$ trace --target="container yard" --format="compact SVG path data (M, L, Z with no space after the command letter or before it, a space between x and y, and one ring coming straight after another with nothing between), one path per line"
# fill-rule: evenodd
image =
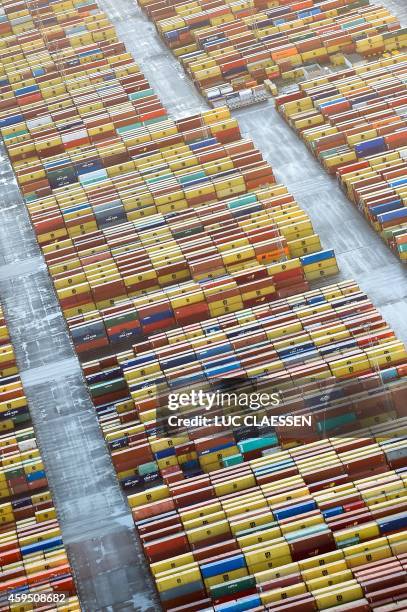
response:
M407 189L407 5L405 0L0 0L0 589L0 611L128 612L393 611L407 610Z

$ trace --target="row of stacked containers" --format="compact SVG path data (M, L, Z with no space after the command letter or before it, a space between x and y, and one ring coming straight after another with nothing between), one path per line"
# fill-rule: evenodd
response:
M250 140L241 138L238 123L224 107L179 120L170 117L106 17L93 2L32 2L2 2L0 122L2 135L71 334L118 477L126 494L164 610L374 609L405 599L406 517L405 509L406 350L365 294L353 281L314 283L338 273L334 252L322 246L309 218L285 187L276 182L272 169ZM169 391L213 387L226 378L243 380L246 392L258 389L283 391L287 410L299 415L312 413L312 427L302 432L285 428L182 427L170 434L165 427L165 410ZM398 26L394 17L387 16L382 29ZM364 8L343 2L343 12ZM335 30L335 11L328 16ZM352 15L362 25L369 19Z
M407 198L406 194L407 174L407 55L403 53L392 58L382 60L312 81L303 82L297 91L289 95L276 97L277 107L290 125L295 129L327 171L336 176L344 191L401 261L407 262Z
M36 436L31 421L29 408L20 377L13 347L11 343L2 308L0 306L0 408L1 412L0 455L0 610L18 610L24 611L33 609L31 604L7 602L7 594L29 595L36 600L36 607L40 610L55 610L60 596L65 600L57 605L59 610L69 612L80 611L74 580L62 539L60 528Z
M406 43L407 31L401 28L397 18L381 5L370 5L369 0L329 0L323 1L305 0L294 2L290 0L243 0L239 1L211 0L196 0L189 2L174 0L139 0L140 5L155 24L158 32L164 41L175 54L200 91L210 103L215 103L222 91L235 92L261 84L267 79L283 79L300 77L308 64L343 63L343 54L357 54L361 59L389 50L399 49Z

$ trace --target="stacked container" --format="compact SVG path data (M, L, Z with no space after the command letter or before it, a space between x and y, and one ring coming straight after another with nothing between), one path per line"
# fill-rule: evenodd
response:
M405 160L407 150L406 93L405 76L407 72L407 55L397 54L392 57L302 84L298 91L277 98L277 107L289 123L301 136L315 155L330 174L336 174L348 197L355 203L371 224L402 261L406 261L406 201L404 184L407 180Z

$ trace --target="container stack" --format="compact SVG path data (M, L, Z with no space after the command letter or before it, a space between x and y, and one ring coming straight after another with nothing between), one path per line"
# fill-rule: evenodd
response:
M406 43L406 34L395 17L385 8L379 5L370 5L368 0L331 0L323 2L311 0L304 2L279 1L215 2L163 2L159 0L138 0L140 5L156 25L158 33L179 59L184 68L208 102L215 106L225 93L236 96L261 84L270 79L296 79L304 76L304 67L315 64L344 64L344 54L357 54L361 59L382 53L386 50L401 49Z
M287 189L276 181L273 170L225 107L180 119L169 115L103 12L91 1L1 2L0 57L0 129L70 332L118 479L125 492L164 610L205 610L232 612L247 610L369 610L405 599L406 537L405 460L407 352L404 346L356 282L330 279L339 272L334 251L322 243L308 216ZM265 62L254 82L270 77L270 60L281 75L290 70L293 50L299 63L348 49L365 55L404 44L398 21L383 8L343 1L287 3L274 1L257 6L268 23L262 24L244 4L208 7L216 21L201 22L201 4L157 3L158 28L167 33L185 27L183 44L195 46L180 54L189 71L202 54L229 55L222 79L241 72L233 46L247 29L258 47L253 62ZM230 425L227 417L242 417L234 404L214 411L222 426L188 423L168 425L169 394L187 389L218 390L224 383L241 386L248 396L259 390L280 396L277 407L258 410L258 417L310 417L310 424L301 430L278 423L263 427ZM385 182L398 194L404 144L388 137L404 127L400 104L388 106L389 130L379 136L392 145L379 165L358 154L342 181L369 210L370 198L358 176L372 175L371 186ZM5 447L19 447L28 416L11 348L4 348L4 379L16 385L18 402L5 410ZM360 72L365 90L381 99L403 88L401 60L394 58L377 64L382 80ZM232 42L206 49L205 29L226 30L226 25L244 28ZM35 522L53 505L50 497L35 497ZM45 515L56 543L62 548L55 516ZM30 576L17 555L10 571ZM362 130L380 129L361 111ZM179 415L193 418L193 406L186 405ZM3 589L12 593L22 585L6 582ZM168 30L161 27L162 19L176 22ZM317 113L312 104L301 110Z
M53 610L58 606L58 610L69 612L80 611L73 575L62 540L60 527L43 464L41 454L32 424L29 410L3 313L0 306L0 398L1 420L0 447L0 610L31 610L33 602L43 610ZM19 594L32 597L32 603L24 604L7 600L7 595Z
M199 452L199 437L206 437L202 428L183 432L179 439L157 438L169 392L197 385L214 387L221 377L230 378L245 377L249 394L253 390L255 381L261 381L263 390L283 392L289 412L304 414L309 406L313 406L312 426L306 434L312 439L326 433L354 430L356 423L364 428L382 419L402 417L402 401L396 398L405 385L407 370L407 354L403 346L363 292L353 282L345 282L262 306L257 306L235 315L224 315L201 325L192 325L169 332L152 335L148 341L135 345L134 350L84 364L84 372L120 481L127 490L143 481L144 471L148 470L148 482L163 477L166 469L175 467L183 479L196 470L206 472L222 467L224 458L232 454L239 463L247 457L239 448L239 441L231 431L223 452L216 436L209 442L202 459ZM263 439L258 428L255 443L259 450L287 442L283 430L266 431ZM320 397L329 392L333 396L328 405L321 405ZM389 406L381 400L389 394L392 398ZM208 450L211 444L214 454L209 457ZM242 449L246 445L242 433ZM369 396L375 388L374 397Z
M130 501L164 610L278 610L376 610L397 609L405 597L406 553L405 531L406 523L405 503L397 498L405 492L405 474L392 460L398 455L398 442L389 441L389 436L397 435L406 426L404 419L386 427L381 426L360 432L357 438L328 440L277 453L225 470L212 472L207 478L198 477L130 496ZM392 607L381 607L381 601Z
M77 252L63 259L59 250L45 254L63 307L65 297L71 293L70 284L76 277L94 298L91 312L70 317L68 321L77 351L84 353L103 346L120 347L145 337L155 331L202 321L215 316L270 301L307 289L311 280L338 273L334 251L322 250L320 240L309 219L283 186L279 185L218 203L211 207L189 210L177 216L161 216L113 230L72 241ZM123 298L132 298L114 307L113 289L119 278L121 282ZM94 245L98 245L98 262L92 265ZM72 273L60 273L67 261ZM107 299L98 300L98 295L110 298L111 308ZM70 307L66 314L73 314Z
M324 167L331 174L336 175L348 197L361 211L373 227L402 261L407 261L407 221L405 189L407 174L405 159L407 154L406 95L407 54L397 54L392 56L319 79L303 82L297 91L277 98L277 107L291 127L295 129Z

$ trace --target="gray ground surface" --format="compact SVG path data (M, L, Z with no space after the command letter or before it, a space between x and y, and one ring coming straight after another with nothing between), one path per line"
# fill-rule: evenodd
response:
M119 489L110 460L69 339L64 321L9 164L1 145L0 153L0 291L36 429L61 522L63 534L77 579L84 612L131 610L158 610L151 583L140 553L140 547L133 533L130 513ZM407 268L402 266L348 201L334 181L327 176L305 147L283 121L269 103L235 112L244 135L252 138L272 165L278 180L286 184L310 215L325 247L335 248L341 270L340 278L354 278L368 294L402 339L407 342ZM166 48L134 0L103 0L99 3L113 21L121 38L133 54L171 114L178 117L203 110L205 104L176 60ZM407 25L407 0L386 0L382 2L399 15L403 24Z

